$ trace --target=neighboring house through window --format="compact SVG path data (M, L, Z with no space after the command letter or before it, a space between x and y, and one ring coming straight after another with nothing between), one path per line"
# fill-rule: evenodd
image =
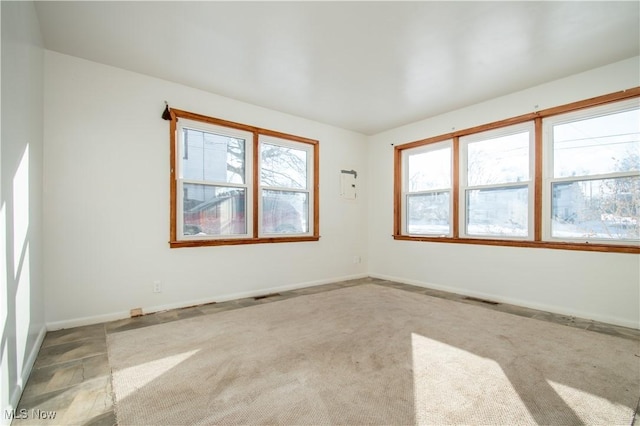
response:
M480 126L395 147L394 237L398 239L456 243L481 244L640 253L640 87L630 90Z
M278 242L313 241L319 239L318 200L318 141L172 109L171 134L171 210L170 247Z

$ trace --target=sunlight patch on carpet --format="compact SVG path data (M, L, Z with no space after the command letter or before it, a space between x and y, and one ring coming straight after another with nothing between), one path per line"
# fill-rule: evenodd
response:
M361 285L116 333L107 336L118 425L269 424L328 425L444 424L491 425L584 424L630 424L640 395L639 342L502 313L475 306L374 285Z
M457 347L412 332L411 339L413 369L414 401L416 424L467 423L471 420L466 414L473 411L482 418L484 414L488 422L504 424L517 423L536 423L528 416L522 416L528 411L498 362ZM434 410L434 407L457 407L458 411L448 410Z
M608 400L606 398L600 397L586 390L579 389L571 386L548 380L549 384L564 401L576 401L580 400L584 406L592 407L593 411L578 412L576 414L584 424L593 424L599 420L590 414L594 411L599 412L612 412L624 410L624 406ZM628 390L630 393L631 389Z
M119 390L119 397L124 398L128 397L133 393L143 388L151 382L157 379L189 358L199 352L199 349L194 350L162 358L148 362L139 365L135 365L113 373L114 379L118 380L122 377L126 377L127 381L123 381L123 385Z

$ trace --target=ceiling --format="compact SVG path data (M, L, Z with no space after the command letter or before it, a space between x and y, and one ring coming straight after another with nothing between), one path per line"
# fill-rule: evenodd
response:
M441 2L150 2L46 2L36 3L45 48L178 83L264 107L307 118L369 135L624 59L640 55L640 1L631 1Z

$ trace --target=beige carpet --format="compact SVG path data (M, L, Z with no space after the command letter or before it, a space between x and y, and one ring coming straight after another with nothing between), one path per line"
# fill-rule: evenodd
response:
M640 396L640 342L623 339L498 312L474 306L375 285L362 285L108 335L108 346L119 425L272 424L506 424L565 424L630 425Z

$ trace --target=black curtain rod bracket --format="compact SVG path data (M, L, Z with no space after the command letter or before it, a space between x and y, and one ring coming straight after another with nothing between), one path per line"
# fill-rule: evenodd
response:
M171 116L169 107L167 101L165 101L165 108L162 114L162 119L167 120L171 120Z

